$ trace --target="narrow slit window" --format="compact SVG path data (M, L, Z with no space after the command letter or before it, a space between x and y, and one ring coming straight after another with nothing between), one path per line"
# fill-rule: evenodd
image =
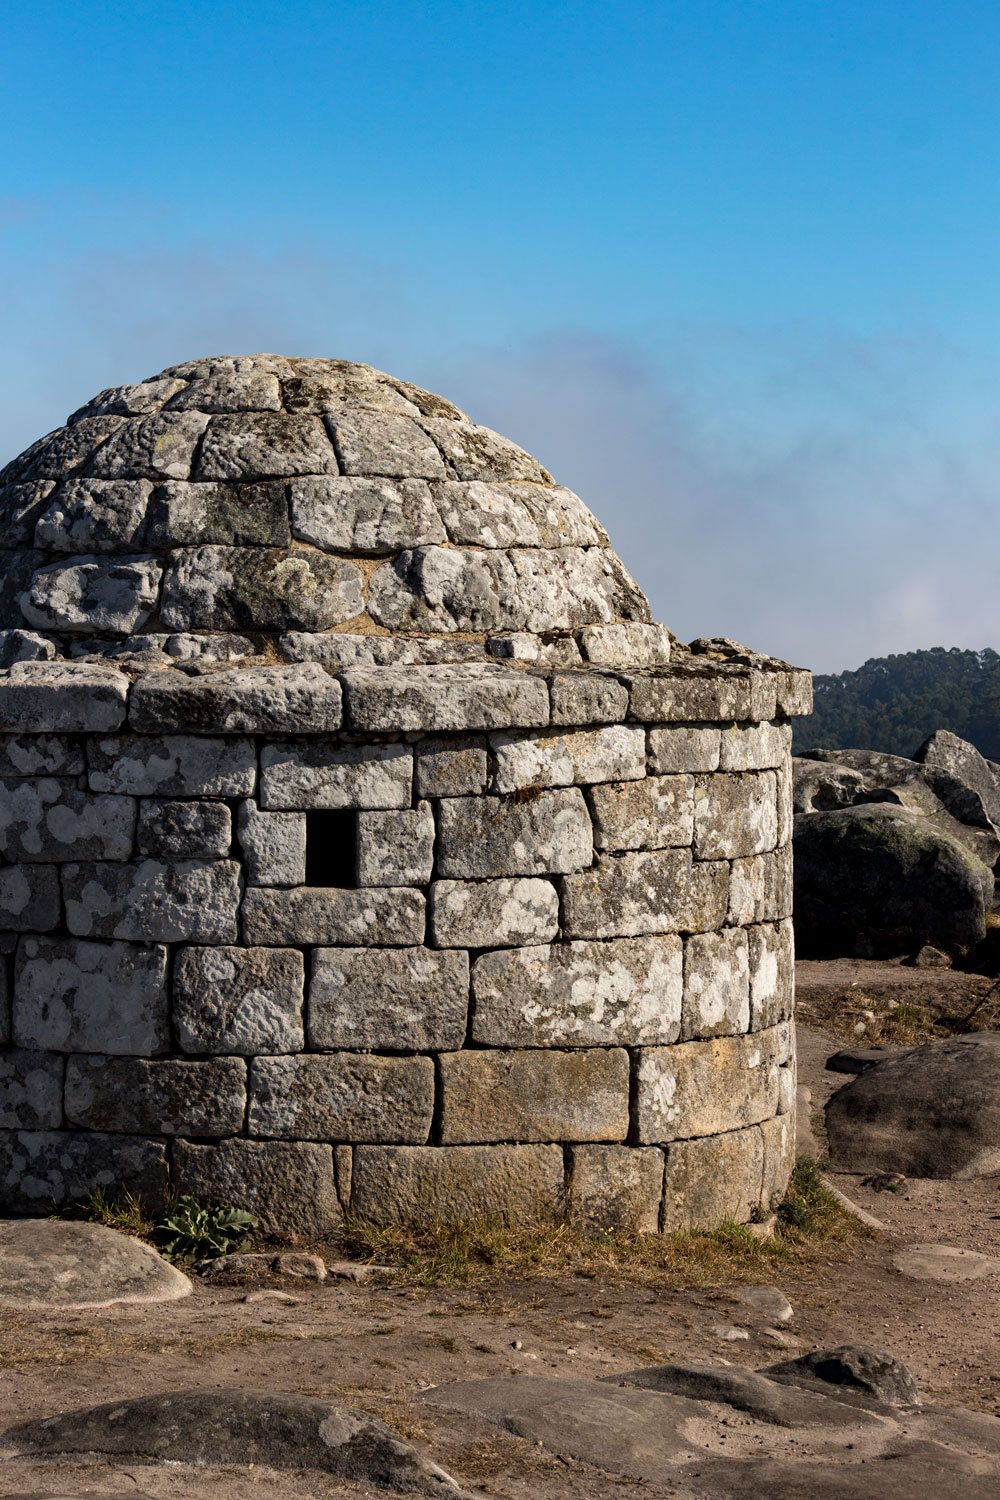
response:
M332 888L354 888L357 884L357 816L352 810L321 810L308 812L306 816L306 884L310 886Z

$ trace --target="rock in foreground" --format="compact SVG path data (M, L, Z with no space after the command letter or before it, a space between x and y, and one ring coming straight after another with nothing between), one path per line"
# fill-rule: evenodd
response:
M101 1225L46 1219L0 1221L0 1306L69 1310L105 1307L118 1303L150 1303L174 1301L191 1293L191 1281L146 1244Z
M300 1395L217 1389L208 1391L181 1391L87 1408L20 1425L7 1431L0 1440L0 1456L9 1458L41 1454L94 1453L162 1463L258 1465L276 1469L317 1469L357 1483L424 1494L459 1494L455 1481L382 1423L364 1413Z
M982 1032L933 1042L895 1055L860 1074L831 1097L825 1110L831 1164L836 1170L854 1173L899 1172L911 1177L967 1178L1000 1174L1000 1033Z
M907 1370L890 1357L854 1347L822 1352L812 1359L816 1367L787 1385L776 1370L751 1371L732 1366L659 1366L594 1381L521 1376L452 1384L427 1391L423 1399L437 1406L482 1418L559 1456L702 1500L747 1500L770 1492L788 1500L898 1500L902 1496L933 1496L935 1500L994 1500L1000 1449L1000 1420L968 1411L899 1404L900 1394L917 1396ZM895 1405L872 1396L871 1385L888 1393ZM856 1377L855 1384L838 1382L844 1374Z

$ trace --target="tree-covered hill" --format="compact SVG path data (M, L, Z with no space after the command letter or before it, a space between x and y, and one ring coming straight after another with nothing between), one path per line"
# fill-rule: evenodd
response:
M944 728L973 743L990 760L1000 760L1000 654L991 649L976 651L941 647L872 659L856 670L814 677L815 709L813 716L795 723L795 751L811 748L868 748L910 756L933 731Z

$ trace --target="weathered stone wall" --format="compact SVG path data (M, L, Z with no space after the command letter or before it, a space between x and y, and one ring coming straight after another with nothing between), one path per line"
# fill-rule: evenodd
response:
M793 1085L789 717L807 707L807 674L692 658L652 670L477 663L329 670L316 663L131 674L103 664L26 662L0 675L0 911L6 983L0 1006L0 1209L27 1213L119 1183L156 1199L169 1172L178 1191L254 1209L268 1226L320 1236L351 1211L374 1218L568 1211L577 1222L655 1230L750 1216L782 1194L791 1164ZM339 888L307 883L311 813L344 809L337 836L349 844L351 873Z

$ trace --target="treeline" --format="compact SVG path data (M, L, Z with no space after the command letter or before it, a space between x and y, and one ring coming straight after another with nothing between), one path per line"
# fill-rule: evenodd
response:
M1000 760L1000 654L990 649L975 651L940 647L871 659L857 670L814 677L815 709L811 718L796 721L794 739L796 751L812 748L869 748L910 757L928 735L938 729L948 729L972 743L990 760Z

